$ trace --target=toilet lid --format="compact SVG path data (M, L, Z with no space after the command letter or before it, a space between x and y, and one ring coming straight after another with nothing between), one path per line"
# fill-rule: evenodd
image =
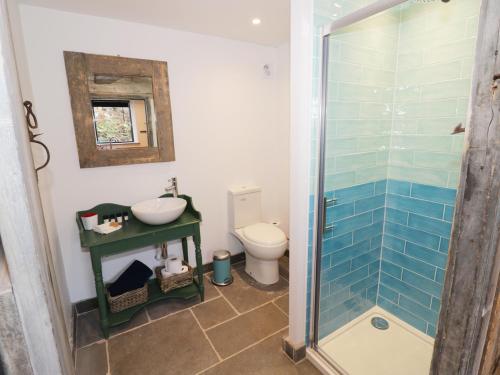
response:
M266 245L273 245L277 244L282 243L286 241L286 237L284 233L278 228L270 224L264 223L256 223L258 224L249 225L243 229L243 233L245 237L254 242Z

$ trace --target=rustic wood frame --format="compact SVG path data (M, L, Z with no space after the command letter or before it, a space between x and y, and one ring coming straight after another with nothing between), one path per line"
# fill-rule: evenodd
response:
M480 374L496 374L500 373L500 278L496 290L495 301L491 315L485 347L482 356ZM497 265L500 264L500 249L497 253Z
M172 122L167 62L150 60L90 54L76 52L64 51L64 57L68 82L80 167L84 168L129 164L175 161L175 157ZM144 76L152 78L154 105L157 127L157 137L158 147L106 150L101 150L96 146L90 94L88 87L87 78L91 73L103 75L134 76Z
M465 151L463 158L460 185L458 191L447 271L442 300L442 304L431 369L433 375L448 374L459 375L478 374L491 375L499 373L499 328L500 306L497 289L500 267L500 127L500 2L496 0L483 0L479 20L479 28ZM492 99L492 87L496 82L498 86L495 100Z

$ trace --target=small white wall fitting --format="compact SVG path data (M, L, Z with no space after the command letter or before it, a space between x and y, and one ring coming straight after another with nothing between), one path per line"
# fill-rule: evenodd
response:
M271 67L269 64L264 64L263 67L263 74L264 78L271 78L272 74Z

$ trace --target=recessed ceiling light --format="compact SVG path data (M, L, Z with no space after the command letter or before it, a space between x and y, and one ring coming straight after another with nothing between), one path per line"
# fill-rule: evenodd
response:
M261 19L257 18L253 18L252 20L252 24L254 25L258 25L261 24Z

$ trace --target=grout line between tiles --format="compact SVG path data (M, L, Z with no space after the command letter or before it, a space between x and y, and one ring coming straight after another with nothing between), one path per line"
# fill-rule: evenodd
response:
M220 290L219 292L224 299L234 311L237 315L238 316L242 314L235 308L235 307L227 298Z
M107 341L106 339L99 339L99 340L85 345L76 349L77 352L78 350L87 348L93 345L103 343Z
M289 279L286 277L280 274L279 273L279 277L280 277L286 281L287 283L287 290L288 292L289 284Z
M97 308L93 308L93 309L79 313L76 314L77 318L81 316L83 316L93 312L99 309Z
M207 331L217 327L223 324L233 320L237 318L260 308L264 306L269 304L273 304L272 300L270 300L263 304L255 307L249 310L242 313L237 313L239 314L226 320L222 322L216 324L206 329ZM277 309L280 311L282 311L283 310Z
M280 348L280 352L284 355L289 362L294 365L298 364L300 361L296 363L291 357L290 359L290 356L282 349L284 348Z
M408 242L414 245L416 245L428 250L433 251L437 253L443 255L448 253L443 251L434 249L425 245L419 244L414 241L407 240L396 235L387 233L387 235L395 238L402 241ZM448 240L450 239L447 237L437 235L433 234L435 236L441 237L440 238L440 245L441 243L441 239ZM386 247L392 250L400 252L400 251L394 249L386 245L383 246ZM399 224L390 221L386 221L393 224ZM400 224L398 225L402 225L404 224Z
M399 294L398 299L398 303L393 302L387 299L382 296L382 298L386 300L389 303L399 308L415 318L426 323L426 331L423 331L417 328L412 326L415 329L422 333L427 334L427 325L430 324L434 326L436 324L433 322L429 322L427 319L417 315L416 314L415 312L412 312L405 308L400 305L399 304L399 300L401 296L401 294ZM393 313L389 310L384 310L392 314ZM397 316L393 314L398 319L402 320L402 319ZM404 322L408 324L407 322L403 320L403 323Z
M212 284L217 292L218 292L219 296L223 294L222 293L218 288L218 287L214 285L211 281L211 280L208 276L204 276L205 278L205 282Z
M202 302L196 304L188 308L196 307L194 306L202 305L215 300L221 298L221 297L220 293L218 296L213 297L209 299L206 299Z
M249 312L253 311L270 303L272 303L278 299L288 294L288 292L275 298L251 309L242 313L238 313L236 310L237 315L229 318L204 329L207 331L212 329L223 324L232 320L233 320L239 316L245 315ZM280 311L284 313L288 318L288 314L286 313L275 304L274 304L278 309ZM192 309L199 305L191 306L191 310ZM228 300L224 298L223 299L230 304ZM215 298L216 299L211 299L213 300L217 299Z
M134 331L152 323L180 313L189 310L212 347L218 358L219 362L200 372L200 373L209 369L226 360L231 358L271 337L273 335L287 328L287 326L244 348L228 357L224 359L220 356L212 342L209 338L206 332L207 331L220 325L230 321L242 315L249 313L266 305L273 304L277 309L288 317L288 316L274 301L286 295L285 293L276 297L275 298L244 312L240 313L219 288L215 287L217 291L218 295L214 297L199 303L193 306L187 307L178 311L173 312L153 320L146 308L147 322L122 332L119 332L111 336L107 339L101 339L76 349L82 349L92 345L105 343L106 347L106 351L108 370L108 375L111 374L109 348L109 340L129 332ZM223 298L234 311L237 315L220 323L206 329L203 329L199 321L192 310L193 307L213 301L219 298ZM75 366L76 364L76 359L77 353L75 353ZM279 276L286 280L282 275ZM81 315L88 313L87 311Z
M107 375L110 375L111 373L110 360L109 349L109 345L108 340L106 340L105 345L106 352L107 364Z
M171 316L180 312L185 311L193 307L200 305L202 305L215 300L218 298L220 298L220 296L217 296L206 300L202 302L200 302L192 306L187 307L183 308L180 310L169 313L163 316L161 316L155 319L151 318L151 322L155 322L165 318Z
M437 297L426 292L422 290L417 287L413 287L416 289L430 296L431 297L431 301L429 305L425 305L420 302L417 301L409 295L405 295L394 288L383 283L384 287L385 287L398 294L398 303L396 304L399 304L399 297L402 295L406 298L410 299L415 303L425 308L434 311L431 309L432 301L433 299L437 299L439 300L441 299ZM404 283L411 286L413 286L403 281L402 282Z
M253 343L242 349L225 358L221 361L206 368L195 374L195 375L199 375L208 370L226 361L259 344L273 336L288 328L289 326L288 325L276 331Z
M160 320L177 314L183 312L187 310L189 310L189 308L185 308L185 309L180 310L161 317L153 321L144 323L135 327L133 327L125 331L121 332L111 335L110 336L107 341L111 339L119 336L136 330L152 323Z
M286 315L288 318L289 316L289 314L282 309L280 307L276 302L276 300L273 300L272 302L278 309L280 311Z
M407 267L404 267L398 264L386 259L382 260L386 262L401 268L402 270L406 270L416 274L421 277L438 284L443 284L420 273ZM445 272L447 271L435 265L428 263L417 258L415 258L405 253L399 253L404 255L413 260L416 260L421 262L428 266L430 266L441 270ZM394 250L393 250L389 248L389 250L396 251ZM431 293L427 292L425 293L429 294ZM398 279L402 281L404 280L400 279Z
M147 317L151 319L147 322L142 324L135 327L131 327L131 328L122 332L119 332L115 334L110 334L110 337L107 339L101 339L81 347L76 350L98 343L102 341L107 341L112 338L117 337L126 333L136 330L145 326L151 323L156 322L184 311L191 309L192 307L208 303L222 297L233 309L236 312L237 316L231 318L225 321L213 326L214 327L233 319L240 315L254 310L270 302L268 302L251 309L243 313L239 313L235 308L223 294L223 293L218 290L219 295L217 296L199 303L193 306L184 308L178 311L173 312L155 319L150 318L147 312L147 308L145 309Z
M191 314L197 323L203 334L207 340L217 356L218 360L218 363L222 362L222 358L216 349L214 345L201 325L198 319L190 307L189 312L190 310Z
M279 311L286 315L288 318L289 314L282 309L281 310L280 306L274 301L271 302L276 306L274 307L277 307Z
M151 318L147 308L144 308L145 313L148 320L147 322L140 325L136 327L133 327L125 331L114 334L110 334L109 339L134 330L138 328L142 327L152 322L154 322L186 310L191 308L192 307L187 307L175 312L169 313L165 315L155 319ZM197 303L195 306L207 303L212 301L222 296L222 294L218 289L217 291L219 295L201 302ZM101 339L99 340L80 347L75 346L76 350L87 347L102 341L108 341L105 339ZM97 309L93 309L76 315L78 320L78 316L85 315ZM75 343L77 342L78 328L75 335ZM76 364L76 359L75 362Z

